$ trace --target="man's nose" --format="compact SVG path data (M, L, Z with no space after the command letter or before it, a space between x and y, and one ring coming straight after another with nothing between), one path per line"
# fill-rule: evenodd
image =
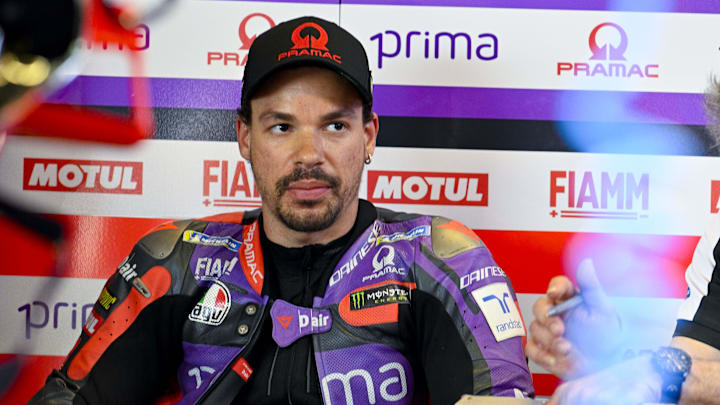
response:
M324 143L321 135L310 129L303 129L299 131L295 140L296 143L295 148L295 163L307 167L311 167L322 163L324 156Z

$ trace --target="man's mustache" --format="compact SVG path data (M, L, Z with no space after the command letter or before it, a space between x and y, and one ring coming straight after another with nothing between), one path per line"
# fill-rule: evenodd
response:
M307 180L312 179L322 181L327 183L331 189L336 189L340 183L339 179L324 172L321 168L316 166L310 169L302 168L296 168L290 174L279 179L276 184L276 192L278 196L282 195L289 187L291 183L302 180Z

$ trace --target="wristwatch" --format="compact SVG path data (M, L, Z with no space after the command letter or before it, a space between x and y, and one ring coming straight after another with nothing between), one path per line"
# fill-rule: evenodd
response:
M662 378L662 402L677 403L680 397L682 385L690 371L692 363L691 357L684 351L680 349L672 347L662 347L653 353L652 358L652 364L654 369Z

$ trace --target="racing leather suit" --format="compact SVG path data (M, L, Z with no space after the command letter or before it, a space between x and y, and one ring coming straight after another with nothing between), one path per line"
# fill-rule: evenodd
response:
M247 361L259 339L268 339L262 326L272 322L272 339L282 348L305 336L310 336L324 404L399 404L422 403L434 393L423 385L426 377L418 375L412 344L405 337L412 328L413 297L426 293L446 312L465 354L472 361L469 393L505 396L534 396L532 382L523 351L524 328L512 286L480 239L462 224L440 217L398 213L376 208L376 219L352 242L330 275L324 296L314 298L312 308L299 307L263 294L265 271L260 238L260 210L220 215L199 220L178 221L160 226L141 239L105 285L86 322L79 339L60 370L54 371L30 404L57 404L84 403L82 391L121 391L123 398L109 398L103 402L156 402L190 404L232 403L252 375L252 365ZM117 370L112 368L127 361L129 355L143 366L132 370ZM110 374L122 376L107 382L97 376ZM428 327L432 329L434 319L421 319ZM446 376L453 370L438 370ZM439 340L437 351L446 343Z

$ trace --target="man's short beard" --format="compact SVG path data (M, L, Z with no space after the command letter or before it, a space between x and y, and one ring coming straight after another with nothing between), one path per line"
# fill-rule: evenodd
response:
M277 214L282 223L290 229L299 232L315 232L324 230L330 227L336 220L344 206L343 196L339 193L340 182L337 178L326 174L320 167L315 167L309 170L302 168L295 169L292 173L287 176L280 178L276 184L275 195L277 204L275 208ZM326 209L319 213L315 214L307 214L303 215L289 207L280 204L281 199L291 183L297 181L307 179L314 179L326 182L329 186L332 193L337 199L328 199ZM299 205L309 208L321 203L314 201L299 201Z

